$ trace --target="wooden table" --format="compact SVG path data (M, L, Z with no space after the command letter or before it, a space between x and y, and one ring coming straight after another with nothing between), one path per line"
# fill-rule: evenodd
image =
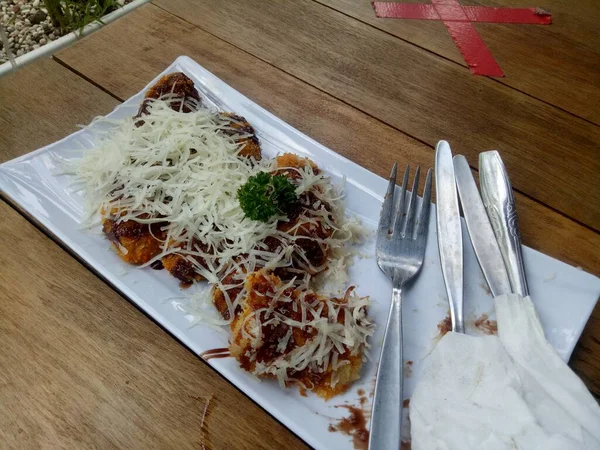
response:
M514 185L525 244L590 272L600 275L600 88L600 12L595 1L538 0L535 4L553 12L553 26L480 24L476 27L507 75L503 80L472 76L441 22L375 19L369 0L226 0L155 0L60 53L0 80L0 161L5 161L62 138L135 93L179 55L188 55L238 90L311 137L380 175L385 175L394 161L433 166L433 146L440 137L450 140L455 152L467 155L476 172L477 152L494 148L501 150ZM1 203L0 241L0 442L11 448L211 448L218 449L303 448L304 444L111 288L7 203ZM600 395L600 310L597 306L570 363L594 394ZM486 5L534 6L520 0L482 1Z

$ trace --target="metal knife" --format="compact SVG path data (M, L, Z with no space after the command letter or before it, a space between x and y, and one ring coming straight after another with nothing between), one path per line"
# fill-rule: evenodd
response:
M529 295L522 254L520 234L518 226L518 221L512 187L502 159L497 151L488 151L479 154L479 162L481 193L485 207L497 240L506 267L513 292L523 296Z
M458 155L453 158L457 186L464 216L470 238L478 261L491 292L494 297L512 292L508 275L501 252L487 214L470 167L465 156Z
M442 272L449 300L452 331L464 333L463 300L463 250L461 222L451 149L447 141L440 141L436 147L435 175L436 183L437 233Z

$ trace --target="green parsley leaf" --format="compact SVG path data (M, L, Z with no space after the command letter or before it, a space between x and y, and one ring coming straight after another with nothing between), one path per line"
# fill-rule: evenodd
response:
M267 172L261 172L256 175L249 178L247 182L238 190L237 195L240 205L246 216L251 219L264 222L268 222L271 217L278 214L287 214L296 203L298 199L295 191L295 187L284 175L277 175L273 176Z

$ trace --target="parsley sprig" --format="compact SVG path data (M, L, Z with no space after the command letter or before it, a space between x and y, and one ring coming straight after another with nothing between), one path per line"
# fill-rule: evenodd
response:
M283 175L272 175L267 172L261 172L254 176L251 176L245 184L238 190L237 195L240 205L246 216L251 219L264 222L268 222L271 217L278 214L287 214L298 200L295 190L295 186Z

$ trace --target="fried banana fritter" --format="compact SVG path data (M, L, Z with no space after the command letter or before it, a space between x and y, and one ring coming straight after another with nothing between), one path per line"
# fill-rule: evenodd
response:
M159 99L164 96L169 96L170 100L170 105L173 110L188 113L193 111L189 106L189 102L199 107L201 103L200 95L194 86L194 82L183 73L178 72L165 75L154 85L146 92L145 99L140 108L138 117L147 114L148 110L148 99Z
M197 101L201 101L198 93L194 86L194 82L184 74L180 72L175 73L167 74L160 78L158 82L147 91L145 98L150 98L157 99L167 94L171 94L177 97L186 98L192 98Z
M282 174L292 180L296 180L302 177L301 173L297 170L293 169L302 169L309 165L315 174L319 174L320 170L316 164L310 159L305 157L301 157L292 153L285 153L275 157L277 170L273 173L276 175Z
M248 274L245 284L246 295L241 304L241 311L231 323L232 335L229 353L238 360L242 368L261 377L275 378L276 366L283 367L289 383L296 383L300 386L311 390L321 397L328 399L347 390L351 383L359 378L362 362L362 351L355 351L345 346L343 353L337 355L334 381L333 361L320 366L315 358L302 369L292 368L285 369L286 362L291 361L293 352L297 352L319 336L318 330L306 322L306 312L303 319L302 311L310 305L312 311L320 311L320 317L332 321L329 309L332 305L345 305L346 298L329 299L309 291L289 288L281 292L282 280L266 270ZM345 310L340 306L334 322L344 325L346 318ZM315 318L308 314L309 321ZM257 320L256 314L262 315Z
M165 269L172 275L183 283L186 284L191 284L195 281L204 279L196 272L192 263L183 256L178 254L170 254L163 257L161 261Z
M233 113L220 113L218 118L226 124L227 128L220 131L227 136L234 137L238 135L242 135L242 137L236 138L236 142L241 145L239 156L246 157L252 157L257 161L261 159L261 150L258 138L256 136L254 128L242 117Z
M141 223L131 220L121 222L111 219L103 219L103 231L108 238L113 244L119 256L126 262L136 265L144 264L159 254L162 250L162 244L161 239L164 239L164 233L160 229L163 224L154 224L150 225Z
M315 213L315 207L317 200L315 194L309 191L301 195L296 208L289 213L287 221L279 221L276 228L297 238L289 239L277 238L270 236L265 239L262 244L269 251L273 253L280 253L287 247L293 246L291 266L277 268L274 273L282 279L287 280L298 276L298 270L314 275L326 269L329 247L316 240L324 240L332 236L334 230L323 223L323 216ZM298 170L310 165L315 174L319 174L320 170L316 164L308 158L303 158L291 153L287 153L277 157L275 174L281 174L293 181L302 178L302 173ZM237 298L242 290L240 281L244 278L245 274L229 270L222 282L222 286L229 286L226 290L231 303ZM217 285L212 288L212 297L213 303L225 320L229 320L230 313L225 300L225 294ZM314 220L300 224L303 215Z
M328 211L332 210L330 206L318 201L317 193L311 190L300 195L296 209L289 214L288 221L280 221L277 227L279 231L289 232L294 236L306 236L306 238L297 238L294 242L297 248L294 267L303 269L312 274L317 274L313 268L324 269L328 254L328 247L316 240L324 240L332 236L334 229L327 226L322 215L315 213L319 208L323 207ZM310 166L315 174L319 174L320 170L316 164L308 158L303 158L291 153L287 153L276 157L276 165L278 169L274 174L282 174L292 181L300 179L303 173L295 169L301 169ZM315 220L309 223L304 223L298 226L302 216ZM311 268L306 264L305 257L310 264ZM329 219L333 222L333 215Z
M242 268L242 272L235 271L231 271L221 280L221 284L226 288L223 291L216 286L213 286L211 293L214 306L225 320L230 320L230 314L226 298L226 294L229 298L230 302L233 302L241 293L243 288L245 275ZM234 314L236 314L242 309L238 306Z
M196 270L195 264L191 261L192 259L198 264L203 267L206 267L206 262L201 256L195 255L186 255L178 253L174 253L164 256L161 260L163 265L168 272L185 284L191 284L195 281L200 281L205 278ZM192 248L196 251L201 251L208 254L208 247L198 240L194 238ZM177 246L177 243L172 246Z
M134 264L143 264L159 254L163 243L155 239L149 231L148 226L132 221L121 222L115 221L118 212L103 221L103 228L105 233L113 243L120 257L127 262ZM187 113L194 111L201 106L201 99L192 79L180 72L165 75L147 91L136 118L141 117L148 114L151 100L165 97L169 99L171 108L176 111ZM259 142L252 127L244 118L232 113L220 113L218 118L226 124L226 128L221 132L228 136L241 136L237 141L242 144L240 156L245 157L252 157L257 160L261 160L261 152ZM164 256L161 261L163 265L171 274L184 283L188 284L204 278L195 269L194 264L185 256L175 253ZM157 231L154 235L164 239L164 233ZM198 256L192 257L201 264L205 263ZM141 126L144 120L137 120L136 125ZM198 241L193 244L203 246Z

